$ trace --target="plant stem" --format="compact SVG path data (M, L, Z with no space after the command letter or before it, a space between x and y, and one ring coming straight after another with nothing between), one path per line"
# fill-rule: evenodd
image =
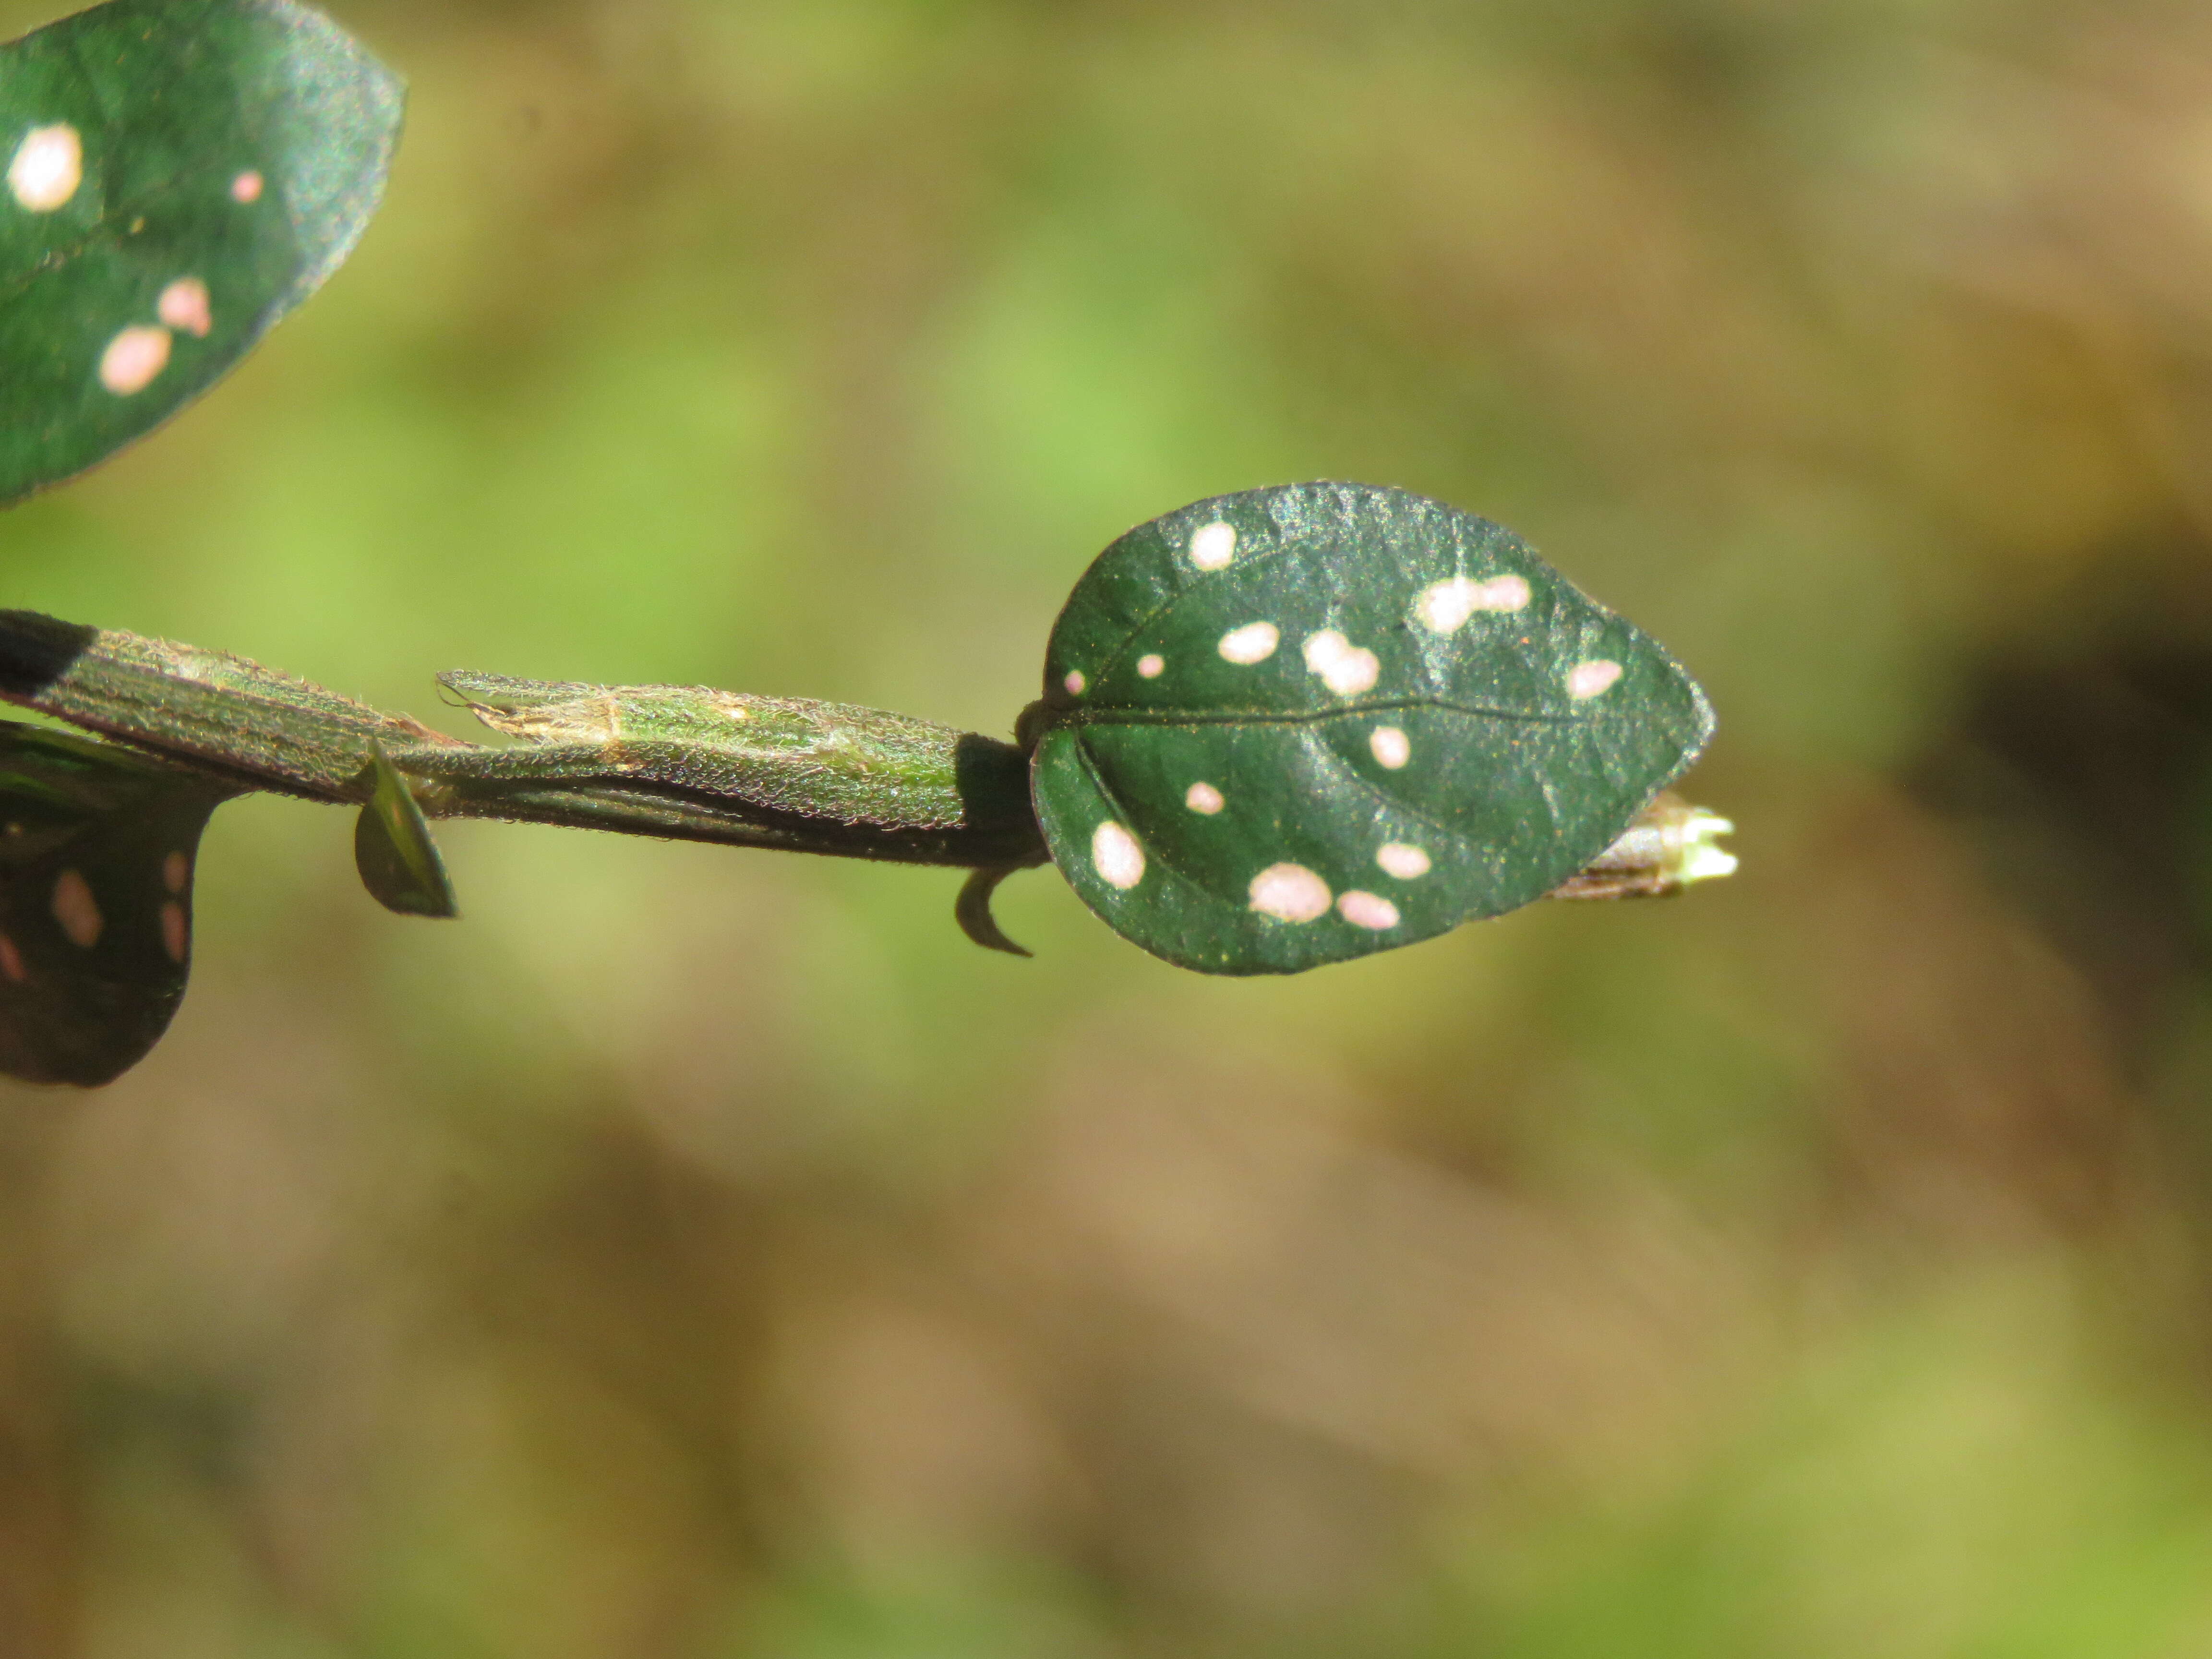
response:
M0 697L131 744L240 793L259 789L340 804L368 804L375 787L371 745L381 743L428 817L489 818L1004 873L1048 861L1027 792L1025 757L1014 745L875 709L683 687L603 688L461 673L441 676L489 725L528 741L510 749L473 744L234 655L16 611L0 611ZM1551 896L1586 900L1670 893L1735 867L1713 841L1730 826L1711 813L1663 793L1598 859ZM985 916L994 875L963 902Z
M23 611L0 611L0 697L154 751L165 758L234 786L337 802L366 802L373 788L367 770L372 738L396 746L472 747L403 716L396 717L238 656L124 632L91 628Z
M884 712L794 699L750 698L696 688L580 688L463 673L447 677L489 724L537 740L510 750L470 744L234 655L15 611L0 611L0 697L130 744L240 792L260 789L340 804L366 804L374 793L373 743L410 777L425 816L496 818L890 861L972 867L1018 867L1047 861L1028 799L1024 760L1012 744ZM588 730L577 709L588 709L601 726Z

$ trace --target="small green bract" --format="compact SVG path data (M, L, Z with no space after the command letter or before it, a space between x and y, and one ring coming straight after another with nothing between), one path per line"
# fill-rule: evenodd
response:
M1030 715L1035 805L1054 861L1091 908L1126 937L1170 963L1217 974L1290 973L1413 942L1540 898L1594 860L1705 746L1715 722L1703 692L1652 638L1577 590L1507 529L1479 517L1396 489L1323 482L1245 492L1202 501L1133 529L1105 550L1078 584L1049 640L1043 702Z
M0 379L6 384L9 419L0 433L0 504L85 469L149 430L209 386L343 262L377 206L400 123L401 82L322 14L279 0L114 0L0 46Z

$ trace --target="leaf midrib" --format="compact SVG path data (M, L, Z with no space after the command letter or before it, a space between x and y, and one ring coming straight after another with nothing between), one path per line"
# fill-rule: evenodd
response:
M1054 711L1050 729L1091 726L1126 725L1198 726L1240 724L1291 726L1316 724L1335 719L1412 709L1440 710L1478 718L1555 726L1596 725L1595 716L1469 704L1425 695L1348 702L1319 709L1292 711L1257 709L1161 710L1131 705L1083 705Z

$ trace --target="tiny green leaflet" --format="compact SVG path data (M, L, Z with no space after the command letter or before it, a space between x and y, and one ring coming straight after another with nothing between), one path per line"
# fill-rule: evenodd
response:
M442 857L408 783L392 763L380 740L371 738L371 796L357 816L355 841L357 872L368 891L393 913L451 920L459 914Z
M1291 973L1413 942L1543 897L1591 863L1705 746L1715 722L1703 692L1652 638L1577 590L1507 529L1402 489L1317 482L1217 496L1139 526L1112 544L1079 580L1050 638L1042 701L1027 716L1035 807L1054 861L1090 908L1131 941L1177 965L1216 974Z
M0 721L0 1072L27 1081L90 1086L108 1082L143 1058L163 1033L185 993L190 959L193 877L200 836L216 805L239 792L117 744Z
M9 418L0 429L0 503L82 471L151 428L214 383L344 260L376 208L401 124L401 82L321 13L285 0L111 0L0 47L0 372Z

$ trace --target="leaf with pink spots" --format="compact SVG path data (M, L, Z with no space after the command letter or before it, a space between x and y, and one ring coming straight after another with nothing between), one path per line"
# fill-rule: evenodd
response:
M1589 864L1704 748L1714 724L1705 695L1655 640L1577 591L1509 530L1400 489L1311 483L1214 498L1135 528L1107 549L1075 587L1047 650L1044 698L1028 718L1035 806L1054 859L1089 906L1132 941L1180 966L1222 974L1287 973L1415 941L1540 898Z
M0 1072L27 1081L94 1085L109 1081L143 1058L165 1031L184 994L189 968L193 876L200 836L215 807L237 791L121 745L0 721Z
M345 259L378 204L401 121L401 82L325 15L289 0L112 0L0 47L0 382L7 386L6 421L0 423L0 503L89 468L158 424L211 386Z

